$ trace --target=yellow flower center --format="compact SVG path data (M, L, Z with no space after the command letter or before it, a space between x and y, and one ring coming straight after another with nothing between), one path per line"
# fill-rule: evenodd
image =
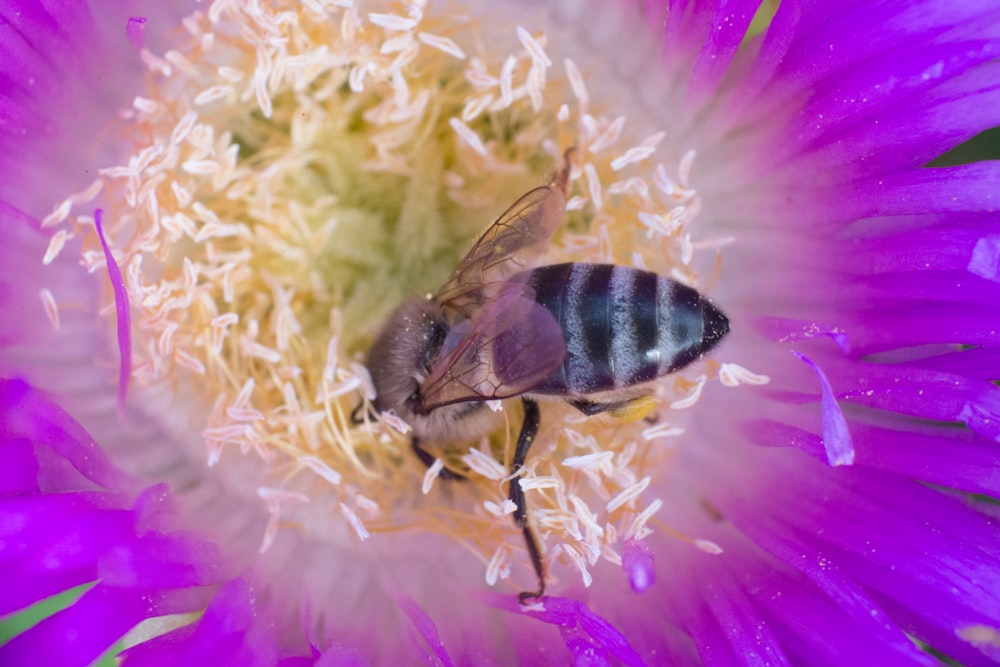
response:
M325 500L329 522L344 522L363 540L380 530L434 530L448 534L481 558L490 584L527 561L505 492L519 410L510 407L507 431L448 452L429 470L423 469L390 418L356 427L349 413L373 392L363 356L385 317L410 294L437 290L482 229L521 194L546 182L567 147L577 146L567 215L550 251L551 261L599 261L642 266L697 287L696 266L713 266L717 248L699 262L687 227L700 202L687 177L695 154L675 145L674 166L664 166L659 128L633 128L613 101L590 99L587 66L549 49L545 33L489 19L489 48L477 21L412 2L371 10L323 0L265 3L220 1L184 20L184 43L162 56L143 52L150 71L148 92L136 98L122 130L133 154L124 165L104 169L95 185L56 207L44 224L58 227L45 259L51 262L71 236L83 236L83 262L92 271L104 270L104 259L85 203L101 194L111 248L125 276L133 314L134 400L164 386L196 414L209 463L223 465L236 449L269 465L269 485L256 491L274 517L261 549L289 525L278 520L284 506ZM661 501L644 493L668 456L661 440L683 435L676 412L692 406L706 381L721 375L726 384L763 380L738 368L709 361L656 384L659 424L590 418L548 403L522 485L552 573L569 564L589 583L588 569L601 558L619 562L622 541L644 536ZM466 473L468 482L450 485L435 478L444 464ZM43 292L43 300L56 323L59 306Z

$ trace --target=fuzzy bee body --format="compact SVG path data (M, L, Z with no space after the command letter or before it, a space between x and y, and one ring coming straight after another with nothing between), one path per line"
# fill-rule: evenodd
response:
M711 302L691 288L649 271L609 264L573 263L536 266L561 220L566 204L570 168L568 152L565 165L550 183L524 194L486 230L443 286L431 298L411 297L395 310L378 335L367 357L376 395L372 405L378 413L392 412L412 427L412 450L428 467L435 461L421 443L448 444L473 441L497 428L501 419L485 402L520 396L525 414L512 460L509 496L516 508L513 516L523 535L539 585L537 591L521 593L521 600L544 595L545 578L540 546L528 522L527 505L516 473L522 468L541 421L536 397L558 396L588 415L621 408L649 393L644 385L694 362L719 343L729 330L729 320ZM443 476L458 476L445 470Z

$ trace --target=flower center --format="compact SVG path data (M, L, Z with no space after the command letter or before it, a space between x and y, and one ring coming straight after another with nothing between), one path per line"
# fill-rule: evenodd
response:
M332 499L337 510L325 519L349 526L363 541L376 531L415 529L445 532L480 554L490 584L508 575L515 558L526 560L505 490L518 411L507 411L509 430L442 455L442 462L425 471L390 418L355 426L351 410L373 392L363 356L386 316L409 295L437 290L477 235L519 195L546 182L569 146L577 147L566 217L550 249L551 261L601 261L645 267L696 287L700 279L695 266L712 265L717 249L701 260L686 228L700 206L688 177L694 154L674 145L674 166L664 166L661 129L633 127L612 101L591 99L587 84L593 65L550 50L545 33L514 25L482 24L442 9L432 12L417 2L371 10L320 3L219 2L185 20L186 42L161 57L143 52L151 73L149 91L136 99L123 130L133 152L125 165L105 169L94 186L58 207L44 224L58 227L46 260L52 260L70 236L83 236L83 262L93 271L105 261L88 215L68 216L71 208L103 193L108 241L124 274L133 314L135 393L163 386L196 412L209 463L223 468L232 449L260 459L269 467L269 485L256 490L273 518L261 548L266 549L287 521L289 505ZM706 381L719 375L720 365L710 361L658 383L659 424L585 418L564 408L544 406L542 429L521 482L550 562L573 566L589 584L588 568L602 558L620 563L621 542L642 537L661 502L644 494L666 455L661 440L682 435L680 411L693 405ZM443 491L437 476L445 462L469 477L458 490ZM721 376L734 384L749 377L723 366Z

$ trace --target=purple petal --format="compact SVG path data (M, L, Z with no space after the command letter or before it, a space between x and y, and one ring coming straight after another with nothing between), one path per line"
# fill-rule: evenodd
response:
M57 455L56 459L50 460L39 480L40 488L45 491L101 487L114 488L129 488L135 484L112 465L96 442L81 426L60 408L21 380L0 380L0 436L7 438L25 438Z
M573 655L583 661L600 660L603 653L627 665L634 666L646 665L645 663L632 647L626 637L610 623L592 611L582 602L571 599L547 596L542 599L543 610L535 610L521 606L513 596L495 596L487 599L495 606L513 613L523 615L559 627L567 647Z
M33 492L39 490L38 480L39 466L33 445L29 440L21 438L0 440L0 457L3 461L0 471L0 496Z
M129 17L126 28L126 32L130 41L137 49L141 49L145 42L145 26L148 20L144 17Z
M156 595L142 596L133 590L114 588L100 583L81 597L79 601L45 619L0 647L0 665L53 665L85 667L94 661L146 616L158 615Z
M824 372L812 361L804 355L793 351L794 355L814 370L819 380L821 389L822 440L828 463L832 466L852 465L855 457L853 444L846 420L841 409L837 403L833 390Z
M406 614L420 638L425 642L425 646L417 642L417 650L424 653L427 649L446 667L455 665L443 644L438 631L433 621L413 599L406 598L398 601L399 606Z
M120 408L124 409L131 369L131 317L128 294L121 271L107 243L101 222L102 210L96 209L94 216L95 226L104 252L108 274L113 288L117 318L117 335L120 354L119 381L118 399Z
M787 318L766 317L757 319L755 326L765 337L783 343L796 342L813 339L819 336L826 336L833 340L845 354L851 352L851 347L848 336L840 327L832 326L813 321L794 320Z
M221 588L194 627L188 626L131 648L124 652L125 664L146 667L192 664L245 665L249 667L262 667L275 664L278 658L278 648L275 643L274 626L260 610L252 586L245 579L235 579Z
M644 541L632 539L626 542L622 552L622 566L629 580L630 585L635 592L640 593L647 591L655 582L655 573L654 554L648 545Z

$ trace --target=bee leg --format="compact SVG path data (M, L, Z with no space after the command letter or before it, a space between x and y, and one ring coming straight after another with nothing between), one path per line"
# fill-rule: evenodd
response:
M430 468L435 462L436 458L421 447L418 437L411 438L411 446L414 453L425 467ZM451 471L446 468L442 468L438 474L441 479L450 480L465 480L464 476Z
M518 597L522 604L532 598L539 599L545 594L545 574L539 544L528 522L526 501L520 483L520 477L513 477L509 487L509 497L516 507L513 514L516 524L521 528L532 565L538 579L538 590L521 592ZM537 433L540 423L540 415L538 405L534 400L522 398L524 409L524 421L518 439L511 467L511 475L515 474L522 468L529 450Z

